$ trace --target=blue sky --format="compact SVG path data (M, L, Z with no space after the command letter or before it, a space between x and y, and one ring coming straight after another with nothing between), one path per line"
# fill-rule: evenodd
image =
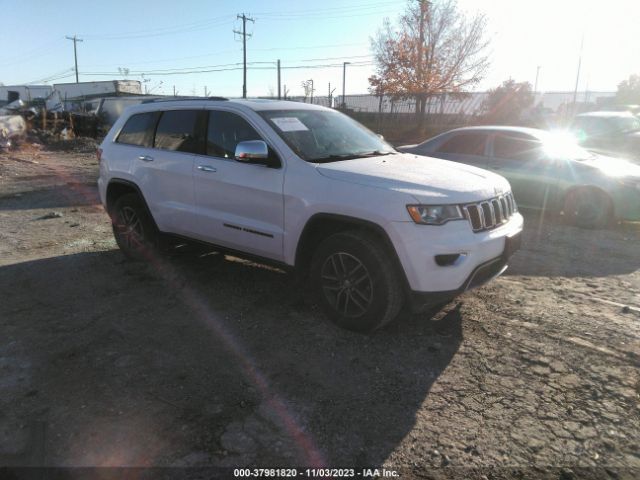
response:
M241 41L232 31L242 27L235 15L245 12L256 20L247 27L252 36L248 41L248 96L267 95L277 87L275 60L281 59L283 68L282 81L293 95L302 93L301 81L313 79L317 95L326 95L329 81L338 95L342 88L342 61L353 62L347 68L346 93L367 93L367 79L373 70L369 39L382 24L385 17L395 20L405 7L405 1L326 0L322 2L266 1L133 1L112 0L108 2L23 0L0 0L3 21L0 38L6 47L0 54L0 83L13 84L53 79L49 83L73 82L73 44L64 37L76 34L85 41L78 43L80 81L121 78L118 68L129 68L129 79L145 79L147 88L154 93L172 93L174 85L180 94L203 94L205 85L212 95L239 96L242 92L242 58ZM611 90L631 73L640 73L640 43L637 39L637 20L640 16L640 2L629 0L611 0L605 4L599 1L543 0L536 2L513 0L458 0L464 12L483 11L490 21L487 32L491 40L492 67L480 89L493 87L508 77L535 82L536 68L540 65L539 87L543 90L573 90L581 36L585 38L580 89ZM183 69L180 74L167 75L167 70ZM211 70L205 73L183 73L191 70Z

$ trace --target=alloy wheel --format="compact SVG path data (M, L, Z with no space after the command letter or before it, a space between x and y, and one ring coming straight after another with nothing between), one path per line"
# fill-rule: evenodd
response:
M352 318L361 316L367 311L373 300L373 283L369 272L362 262L353 255L343 252L336 252L326 259L321 270L321 286L325 297L331 306L343 316Z
M143 244L144 234L143 226L140 218L132 207L124 206L118 211L116 229L118 234L121 238L128 249L135 249Z

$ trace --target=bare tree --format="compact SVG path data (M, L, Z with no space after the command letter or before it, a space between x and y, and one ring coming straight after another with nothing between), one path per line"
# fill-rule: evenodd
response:
M490 123L496 124L517 125L521 120L522 114L531 107L534 101L534 96L530 82L516 82L512 79L508 79L495 89L490 90L487 97L483 102L482 107L486 121Z
M370 90L377 95L387 94L395 97L416 98L416 113L423 116L428 98L432 95L467 91L483 78L489 66L487 51L488 42L485 38L486 18L481 13L469 18L459 10L455 0L435 0L431 2L424 0L413 0L407 7L396 29L387 19L371 43L377 65L376 74L369 78Z
M640 104L640 75L636 74L632 74L629 78L619 83L616 95L616 101L620 104Z

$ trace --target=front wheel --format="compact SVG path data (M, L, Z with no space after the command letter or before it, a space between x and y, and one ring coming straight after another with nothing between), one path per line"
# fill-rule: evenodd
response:
M565 217L569 223L583 228L605 228L613 219L613 210L610 198L604 192L591 188L581 188L567 193L563 210Z
M357 230L335 234L323 241L314 254L311 267L311 279L314 291L322 308L338 326L351 330L365 332L374 330L393 320L400 311L404 299L399 276L387 250L379 240L372 236Z
M126 194L117 199L112 210L112 224L114 236L117 244L124 254L128 257L135 260L148 260L157 252L158 246L158 235L154 224L143 202L137 194Z

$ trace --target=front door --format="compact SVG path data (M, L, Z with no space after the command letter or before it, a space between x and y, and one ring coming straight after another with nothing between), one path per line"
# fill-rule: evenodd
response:
M559 183L558 174L555 170L556 163L546 154L540 141L528 135L517 132L496 133L493 138L492 147L492 154L488 162L487 168L492 171L505 177L510 182L515 199L519 206L537 209L545 209L555 202Z
M251 164L236 161L234 157L236 145L241 141L264 140L248 120L233 112L210 110L208 116L206 155L196 155L194 170L197 238L208 242L279 261L283 259L283 241L284 213L283 190L284 168L270 168L263 165Z

